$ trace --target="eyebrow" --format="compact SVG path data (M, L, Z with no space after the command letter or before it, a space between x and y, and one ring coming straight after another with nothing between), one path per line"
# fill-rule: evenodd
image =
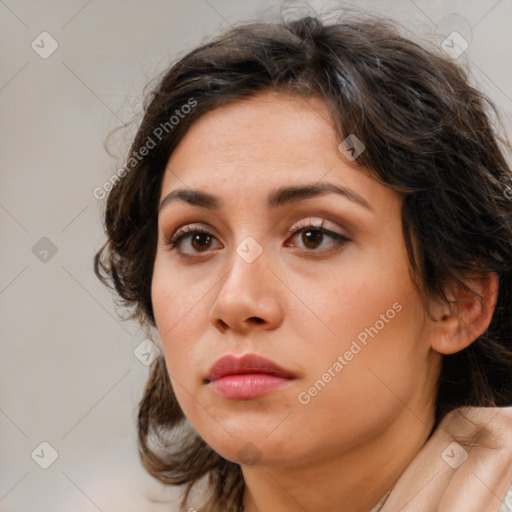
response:
M271 208L276 208L310 198L324 195L328 193L336 193L372 211L375 211L368 201L352 190L343 186L336 185L328 182L321 182L312 184L298 185L278 188L269 195L268 200L268 206ZM202 190L186 189L177 189L167 194L160 204L159 211L176 200L181 200L193 206L219 211L223 205L223 201L218 197Z

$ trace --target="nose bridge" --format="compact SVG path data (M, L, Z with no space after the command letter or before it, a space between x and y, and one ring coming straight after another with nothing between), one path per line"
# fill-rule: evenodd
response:
M250 207L243 208L241 204L238 210L239 216L236 223L235 221L231 227L231 234L233 237L233 246L230 247L231 254L229 260L230 269L226 280L223 280L223 285L230 286L231 282L244 282L258 276L265 280L265 274L269 272L265 265L268 263L269 249L264 226L259 225L258 220L258 212L253 212Z
M262 246L253 236L246 236L235 248L230 263L230 269L226 277L222 282L219 296L222 295L230 296L234 294L242 300L245 296L250 297L250 300L256 300L260 295L265 293L266 283L272 275L266 267L268 260L268 248L265 252Z
M234 329L245 329L251 324L257 323L275 326L279 321L282 312L276 292L271 291L274 287L272 281L276 279L267 267L269 251L264 249L253 237L247 236L234 248L232 256L229 261L230 268L219 284L219 288L208 317L218 328L220 324L224 329L228 326Z

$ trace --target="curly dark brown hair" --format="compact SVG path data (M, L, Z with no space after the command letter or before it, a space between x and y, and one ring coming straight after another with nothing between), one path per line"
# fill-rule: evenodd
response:
M157 242L157 212L163 174L171 154L192 124L204 114L224 104L270 90L307 97L316 96L324 99L332 115L340 141L352 133L365 143L366 149L358 158L358 165L386 186L403 194L402 220L404 236L415 281L424 297L436 296L448 301L447 288L454 283L468 288L467 279L482 272L495 272L499 278L498 300L487 331L461 352L444 356L436 397L434 429L448 412L461 406L504 406L512 404L512 206L510 194L511 172L504 155L511 147L492 125L499 117L493 102L471 85L467 73L450 58L405 38L395 24L371 18L328 22L310 16L267 23L259 22L240 24L188 53L172 65L146 99L143 118L133 142L124 171L116 179L106 201L105 222L107 241L95 256L95 271L99 278L117 292L121 302L131 310L131 317L155 327L151 296L151 282ZM162 356L153 365L139 409L138 422L139 453L145 469L165 484L186 485L182 506L187 506L190 490L203 476L208 478L210 494L203 508L209 512L233 512L241 507L244 485L240 466L219 456L190 428L174 394ZM171 432L179 432L179 437L169 438Z

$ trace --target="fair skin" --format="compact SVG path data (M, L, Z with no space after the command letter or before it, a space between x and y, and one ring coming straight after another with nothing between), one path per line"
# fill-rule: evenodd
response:
M496 512L512 482L512 407L472 407L457 409L447 414L432 436L404 472L395 486L381 512L458 512ZM454 441L460 446L452 451ZM505 506L504 510L509 512L512 508ZM464 450L468 455L464 460Z
M401 229L401 197L347 161L338 151L338 141L325 104L318 98L299 99L272 92L217 108L194 123L171 156L162 183L161 201L176 189L197 189L215 195L222 204L218 209L199 207L179 199L167 202L159 212L158 243L152 286L154 313L171 382L181 408L200 436L224 458L241 464L246 486L244 511L294 512L320 510L327 512L368 512L392 487L425 444L433 424L435 388L443 355L456 352L466 347L489 325L498 283L493 276L480 283L484 305L461 293L458 297L461 314L455 318L441 301L430 301L436 322L429 317L409 275L409 264ZM219 395L203 380L214 362L228 353L238 356L248 353L261 354L296 374L287 385L256 399L229 399ZM278 188L327 182L350 191L344 194L326 193L276 206L268 205L268 196ZM164 244L180 226L202 227L211 237L187 235L175 249ZM252 237L263 252L250 264L236 252L245 237ZM328 234L306 237L308 228L292 236L292 231L309 224L319 225L324 220L323 227L350 240L341 243ZM365 329L374 333L354 356L344 356ZM258 456L248 465L239 459L249 443ZM317 393L304 394L319 378L329 382ZM343 367L339 372L332 367L343 356Z

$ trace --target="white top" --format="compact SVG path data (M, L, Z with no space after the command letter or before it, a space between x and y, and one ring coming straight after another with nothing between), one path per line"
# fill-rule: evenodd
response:
M501 505L497 512L512 512L512 485L511 485L504 500ZM383 508L384 504L392 489L390 489L383 498L370 512L379 512Z
M506 496L503 502L498 511L499 512L512 512L512 486L511 486L508 491Z

